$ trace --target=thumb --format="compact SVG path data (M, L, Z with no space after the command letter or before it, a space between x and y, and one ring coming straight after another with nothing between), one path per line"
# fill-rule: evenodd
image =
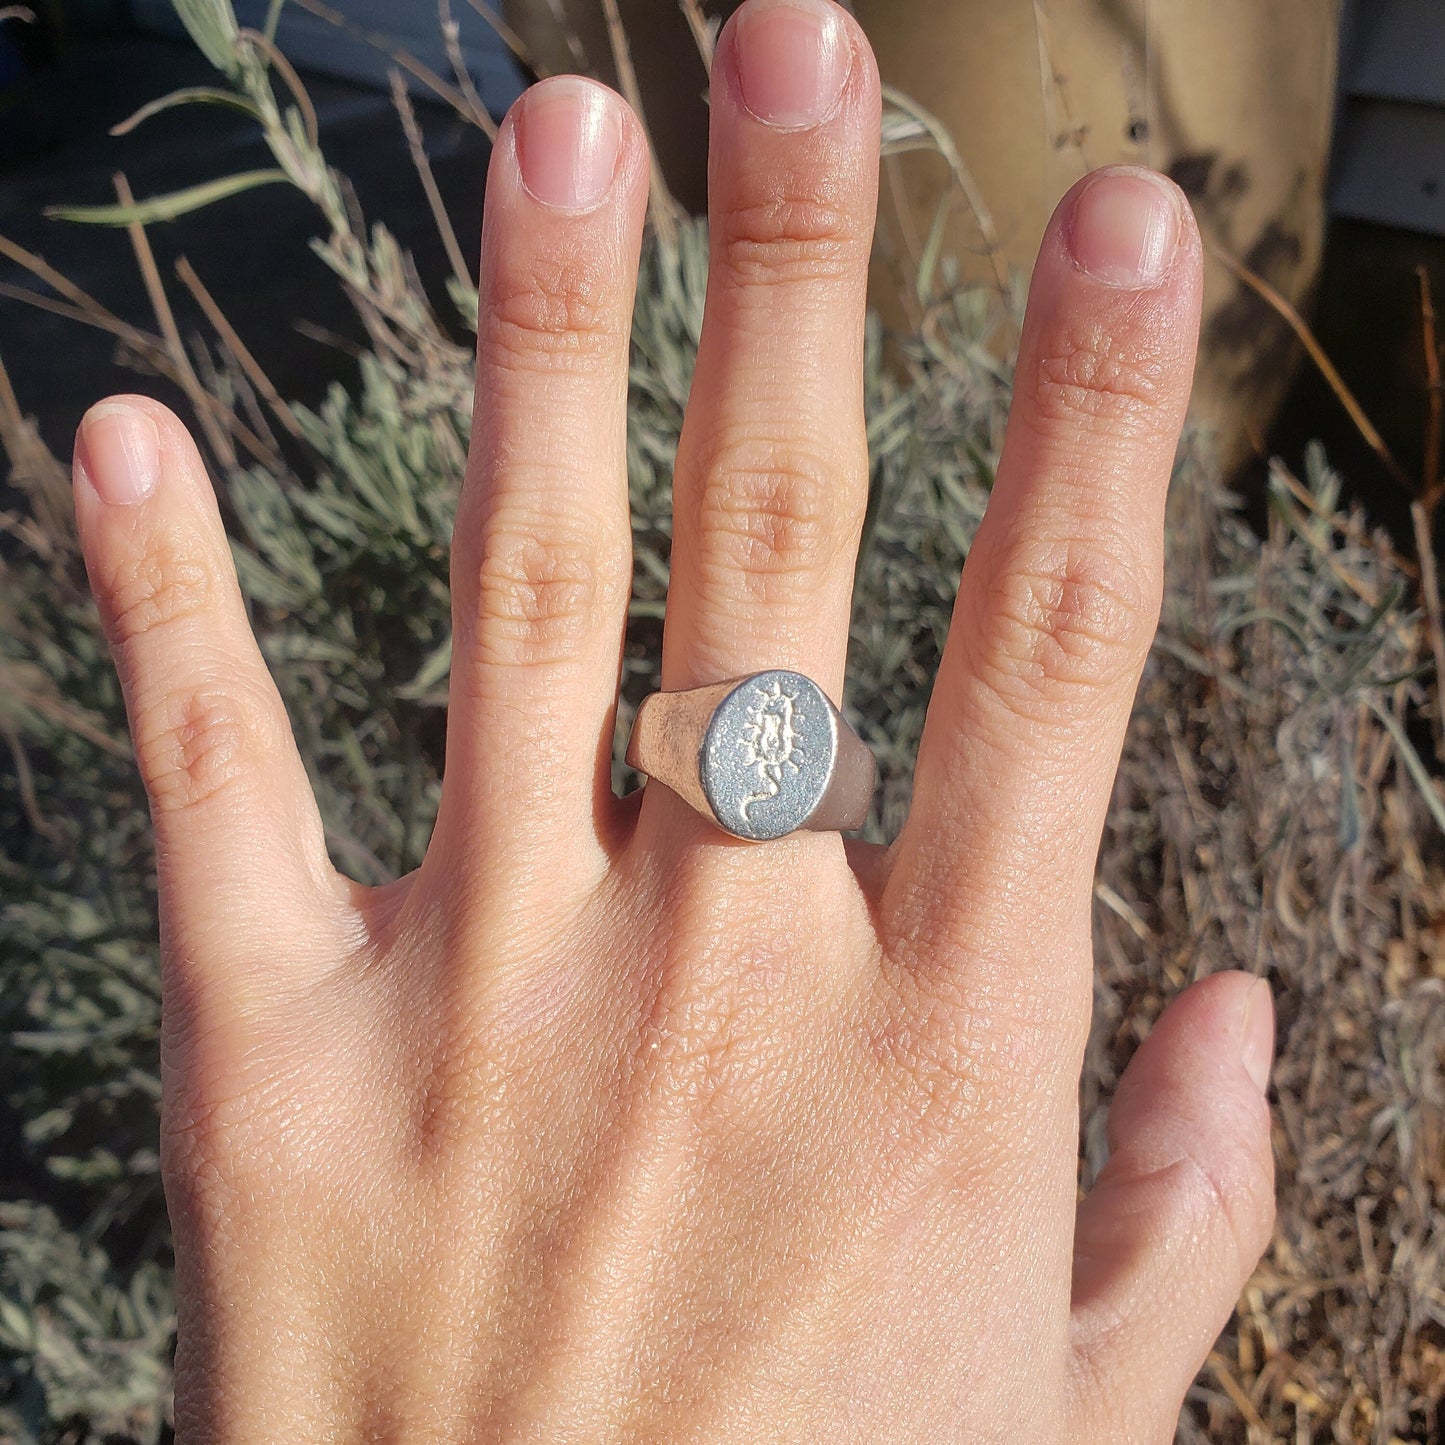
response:
M1072 1307L1078 1441L1172 1440L1181 1402L1270 1238L1274 1215L1273 1164L1266 1092L1273 1051L1274 1017L1269 986L1242 973L1223 973L1196 983L1169 1007L1124 1073L1109 1117L1110 1159L1079 1210L1076 1227Z

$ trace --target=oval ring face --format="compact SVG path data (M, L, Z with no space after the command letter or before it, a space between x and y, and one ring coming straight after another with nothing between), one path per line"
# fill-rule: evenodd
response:
M838 747L838 718L826 695L808 677L782 670L759 673L742 681L718 706L709 723L700 757L701 784L719 825L737 837L757 841L776 839L805 825L823 799L833 778Z

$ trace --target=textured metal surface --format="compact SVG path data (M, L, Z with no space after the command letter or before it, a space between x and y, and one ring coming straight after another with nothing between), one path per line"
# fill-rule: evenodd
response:
M774 839L806 826L826 795L833 778L838 755L839 719L830 701L811 680L795 672L771 671L750 676L733 689L716 708L706 731L700 758L702 789L719 824L735 836L757 841Z
M626 755L629 764L670 790L733 836L750 841L768 841L802 828L821 831L850 831L867 821L877 773L870 750L843 720L825 693L807 677L787 670L771 670L727 682L682 691L653 693L643 700L634 721Z

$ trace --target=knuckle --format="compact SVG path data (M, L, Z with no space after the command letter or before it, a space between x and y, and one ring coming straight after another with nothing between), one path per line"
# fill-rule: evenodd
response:
M1032 550L1009 560L991 584L986 602L986 625L980 632L982 655L976 658L979 674L1016 714L1041 721L1064 699L1106 695L1138 671L1152 639L1159 603L1159 586L1134 563L1123 561L1121 548L1075 542L1052 548Z
M505 366L534 369L586 359L614 345L617 331L604 299L610 292L608 273L600 258L569 256L536 262L523 273L497 280L484 313L483 350Z
M249 775L252 763L264 750L256 720L237 696L219 688L203 688L166 698L137 714L134 730L137 758L153 805L159 813L174 814L202 805L241 785Z
M483 662L505 665L533 665L565 661L576 656L605 615L619 605L627 587L620 568L608 568L600 558L608 550L587 539L560 537L544 538L494 523L484 541L477 582L477 642Z
M760 601L786 600L798 583L829 569L857 526L856 506L850 506L834 476L834 468L792 443L782 444L750 441L728 445L714 453L707 466L698 522L705 568L727 579L742 578L762 594Z
M1202 1221L1213 1219L1221 1229L1232 1254L1232 1272L1241 1282L1247 1278L1269 1242L1275 1216L1272 1161L1249 1152L1224 1153L1206 1150L1186 1142L1174 1164L1144 1175L1146 1185L1152 1178L1172 1185L1165 1211L1175 1217L1162 1221L1167 1232L1188 1229L1197 1234Z
M216 586L204 543L191 534L173 530L161 530L144 550L132 557L125 557L112 575L102 600L102 613L106 634L113 646L123 649L158 629L170 627L205 614L212 606Z
M825 197L795 195L785 191L763 197L728 211L722 221L721 256L730 275L743 284L846 279L858 271L865 253L857 218Z
M1111 435L1147 436L1161 430L1167 359L1132 340L1126 345L1101 319L1066 325L1039 350L1034 369L1035 423L1045 428L1064 427L1074 431L1083 426L1096 433L1106 431Z

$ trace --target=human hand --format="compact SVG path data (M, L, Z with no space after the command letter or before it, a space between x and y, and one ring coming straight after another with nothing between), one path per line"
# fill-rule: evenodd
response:
M116 654L155 823L164 932L163 1155L181 1291L176 1417L181 1441L1160 1441L1269 1235L1273 1202L1266 1089L1274 1023L1267 989L1236 973L1198 983L1170 1008L1123 1078L1111 1117L1112 1157L1087 1200L1077 1202L1077 1088L1090 1011L1092 869L1126 721L1158 613L1164 495L1190 383L1200 287L1200 240L1179 193L1143 172L1099 173L1065 197L1039 253L998 483L966 569L920 756L912 817L886 853L812 832L757 846L730 840L658 784L618 801L608 785L618 658L630 581L624 439L629 320L648 165L638 122L601 87L566 78L534 88L503 125L487 184L475 429L453 551L454 658L444 791L432 845L417 874L369 892L336 875L281 702L251 636L210 485L190 437L161 405L131 396L92 409L76 444L76 507L88 568ZM713 73L712 264L704 334L676 473L674 550L663 665L668 690L786 666L841 692L853 565L868 479L861 387L865 275L875 204L880 89L869 49L853 21L821 0L750 0L721 37Z

